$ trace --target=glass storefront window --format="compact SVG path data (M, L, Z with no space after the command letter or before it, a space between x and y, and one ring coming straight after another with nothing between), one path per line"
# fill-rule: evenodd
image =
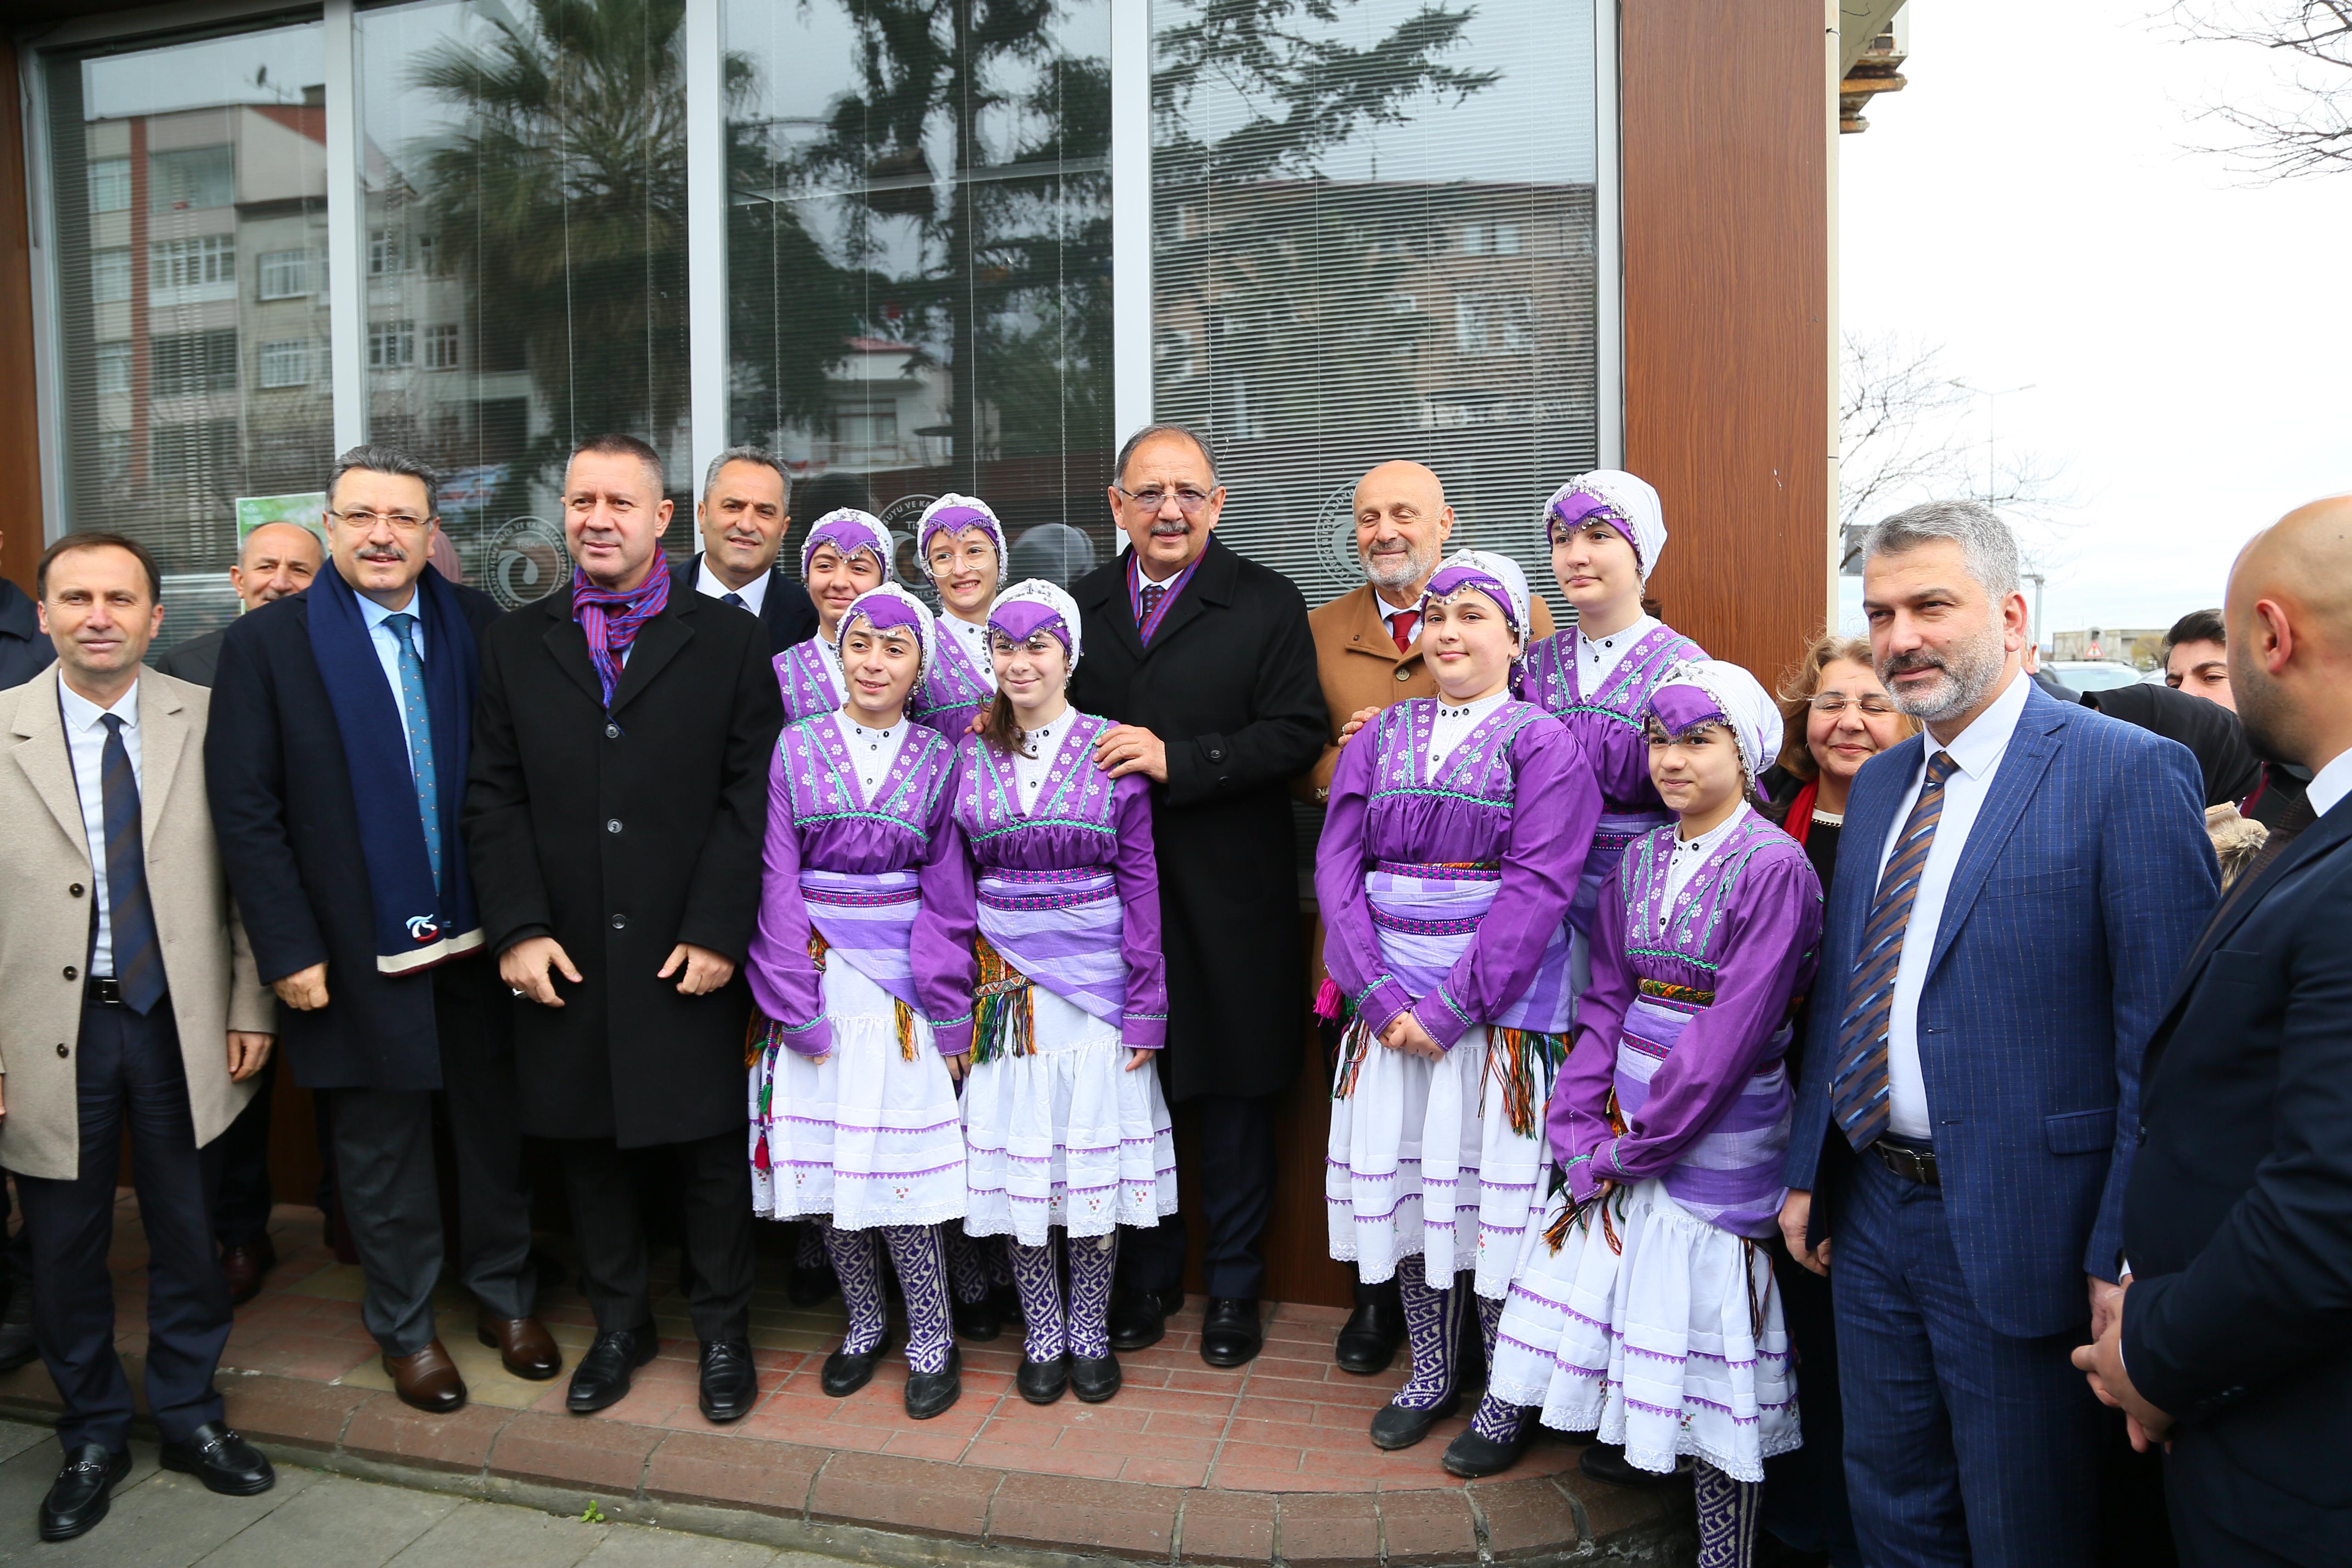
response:
M268 374L261 345L326 340L329 310L324 295L276 298L263 285L256 257L324 247L327 213L321 27L313 22L184 42L46 56L43 64L50 162L47 183L54 245L57 461L65 528L118 528L146 542L166 572L164 645L222 625L236 609L225 575L234 558L236 498L315 489L333 453L331 410L302 383Z

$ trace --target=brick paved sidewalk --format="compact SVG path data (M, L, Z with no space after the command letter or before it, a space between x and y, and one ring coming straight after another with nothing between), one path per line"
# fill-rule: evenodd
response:
M1242 1369L1214 1370L1198 1358L1201 1302L1189 1303L1160 1346L1120 1355L1127 1385L1110 1404L1030 1406L1011 1387L1021 1348L1016 1327L991 1344L963 1343L963 1397L950 1412L925 1423L906 1420L900 1402L905 1364L894 1358L858 1396L835 1401L817 1389L818 1368L842 1328L838 1303L796 1311L765 1273L751 1314L762 1397L751 1416L730 1427L712 1427L696 1409L696 1342L674 1291L656 1302L663 1348L624 1402L590 1419L563 1412L564 1382L515 1380L474 1337L470 1300L445 1286L441 1333L472 1389L467 1408L431 1418L397 1402L359 1316L360 1275L324 1249L315 1211L287 1206L272 1220L280 1262L261 1296L239 1311L220 1377L233 1423L289 1459L546 1502L596 1496L617 1519L686 1511L743 1511L787 1528L750 1532L776 1543L896 1556L888 1543L900 1538L1202 1563L1430 1564L1549 1558L1595 1549L1654 1562L1687 1531L1686 1495L1619 1490L1586 1481L1575 1471L1576 1447L1547 1436L1507 1477L1466 1486L1444 1474L1438 1457L1462 1420L1444 1422L1422 1447L1394 1455L1372 1448L1365 1427L1404 1375L1353 1378L1330 1360L1337 1310L1269 1302L1266 1353ZM143 1249L134 1203L125 1195L115 1230L119 1343L126 1357L144 1351ZM593 1336L586 1303L569 1287L548 1294L541 1310L571 1360ZM0 1378L0 1404L28 1413L55 1409L54 1388L37 1364Z

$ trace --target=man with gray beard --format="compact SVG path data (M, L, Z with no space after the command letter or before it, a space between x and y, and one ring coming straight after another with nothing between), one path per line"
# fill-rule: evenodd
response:
M1419 599L1445 551L1455 520L1437 475L1419 462L1393 461L1377 465L1360 481L1353 497L1356 546L1366 582L1309 613L1319 681L1330 723L1328 741L1312 771L1294 782L1294 795L1311 805L1322 803L1337 766L1342 740L1385 707L1410 697L1435 696L1438 688L1418 645ZM1335 1359L1343 1371L1369 1375L1386 1369L1403 1334L1402 1310L1394 1284L1357 1283L1354 1312L1336 1337ZM1532 604L1530 645L1554 632L1548 608L1538 596Z
M1864 1560L1875 1564L2089 1565L2097 1556L2095 1474L2103 1415L2068 1359L2119 1310L2123 1199L2136 1143L2141 1059L2170 986L2216 899L2218 872L2203 828L2201 776L2179 743L2049 698L2022 672L2027 630L2015 541L1996 513L1972 501L1918 506L1876 524L1864 541L1864 600L1879 677L1927 731L1865 762L1852 786L1843 841L1850 846L1832 889L1786 1173L1782 1233L1801 1263L1832 1279L1852 1507Z

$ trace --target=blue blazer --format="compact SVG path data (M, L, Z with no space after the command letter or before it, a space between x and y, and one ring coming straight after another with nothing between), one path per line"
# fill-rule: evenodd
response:
M2004 1334L2036 1337L2068 1331L2088 1319L2085 1272L2112 1280L2120 1270L2123 1202L2136 1135L2141 1059L2179 969L2216 902L2219 871L2203 825L2202 779L2193 755L2179 743L2032 690L1958 862L1948 894L1916 1019L1947 1215L1959 1264L1981 1319ZM1786 1176L1791 1188L1814 1189L1826 1138L1843 1138L1831 1122L1827 1083L1839 1065L1838 1036L1859 942L1875 890L1879 852L1923 759L1927 739L1916 736L1864 764L1852 787L1832 891Z

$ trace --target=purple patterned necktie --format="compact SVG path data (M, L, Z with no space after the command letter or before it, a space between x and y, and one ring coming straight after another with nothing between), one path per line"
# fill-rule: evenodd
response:
M1853 967L1848 1006L1840 1029L1838 1067L1830 1085L1831 1107L1839 1125L1855 1150L1865 1148L1886 1132L1889 1119L1888 1030L1893 991L1916 895L1945 802L1947 781L1957 767L1948 752L1939 751L1928 761L1921 791L1881 878Z

